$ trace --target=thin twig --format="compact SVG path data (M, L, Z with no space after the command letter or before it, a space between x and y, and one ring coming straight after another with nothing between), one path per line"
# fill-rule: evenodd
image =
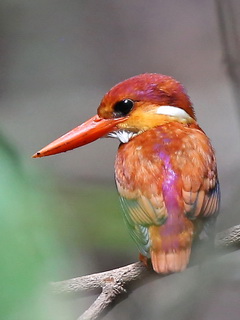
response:
M236 225L236 226L230 228L216 234L215 241L215 245L216 249L222 249L226 248L234 250L234 249L239 248L240 248L240 225Z
M121 283L117 283L113 284L109 283L104 286L102 292L90 307L90 308L85 311L82 316L79 317L78 320L82 320L95 319L109 306L116 297L118 295L126 291L123 287Z
M221 45L222 47L223 60L226 66L228 75L232 86L236 104L238 113L239 114L240 88L240 60L239 56L240 46L240 36L237 27L238 20L236 10L234 10L232 1L219 0L215 0L219 29Z

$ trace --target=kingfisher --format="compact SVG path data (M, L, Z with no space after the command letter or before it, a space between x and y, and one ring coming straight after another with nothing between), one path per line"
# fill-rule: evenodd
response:
M219 209L220 193L215 154L209 139L198 124L192 104L183 86L170 76L152 73L147 73L132 77L116 85L105 94L97 110L98 114L51 143L32 156L36 158L57 154L85 145L103 137L117 138L120 142L115 163L115 179L124 214L124 219L131 235L138 247L140 260L147 265L151 264L155 272L165 274L183 271L189 263L193 242L203 236L211 239L214 231L214 226Z

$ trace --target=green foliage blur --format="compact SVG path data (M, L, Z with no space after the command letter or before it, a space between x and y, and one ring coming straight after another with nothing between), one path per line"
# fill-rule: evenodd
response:
M114 263L114 255L123 255L129 245L135 249L124 225L116 191L113 185L111 188L107 186L76 185L59 183L48 173L36 172L35 160L31 159L29 155L19 155L3 136L0 136L0 279L1 286L0 295L0 319L9 320L56 319L72 319L71 311L50 293L49 282L82 275L88 273L99 271L94 254L106 257L105 266L111 268ZM117 261L114 266L119 266Z
M50 213L57 209L55 205L47 194L33 182L41 178L36 173L25 172L20 157L3 136L0 136L0 216L1 220L0 227L0 281L1 285L0 296L0 318L5 320L24 319L40 319L60 318L60 307L50 294L48 288L48 282L52 277L58 264L62 261L63 257L59 244L57 233L54 230L54 223L49 219ZM67 312L62 310L61 311L63 318L67 319Z

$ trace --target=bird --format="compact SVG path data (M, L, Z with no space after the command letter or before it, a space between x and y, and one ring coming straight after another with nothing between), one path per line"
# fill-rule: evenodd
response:
M120 142L115 162L115 179L122 206L124 219L129 231L139 250L139 259L147 266L151 265L155 273L166 274L180 272L186 269L190 260L193 243L202 238L213 239L215 221L218 215L220 203L220 191L215 152L208 137L198 124L192 103L182 84L170 76L154 73L146 73L131 77L115 85L104 95L97 110L97 114L85 122L54 141L33 155L33 159L65 152L92 142L103 137L117 138Z

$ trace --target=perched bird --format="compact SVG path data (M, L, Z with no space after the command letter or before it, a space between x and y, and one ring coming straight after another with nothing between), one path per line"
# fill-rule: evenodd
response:
M67 151L87 144L101 137L110 137L119 139L120 143L115 164L115 178L124 213L124 217L132 237L136 242L140 252L140 260L147 264L150 257L153 268L156 272L165 274L184 270L189 262L193 240L204 234L211 237L212 230L219 208L220 194L215 155L209 139L199 126L190 100L182 85L174 79L168 76L150 73L135 76L116 85L105 94L98 108L96 115L39 151L33 157L43 157Z

